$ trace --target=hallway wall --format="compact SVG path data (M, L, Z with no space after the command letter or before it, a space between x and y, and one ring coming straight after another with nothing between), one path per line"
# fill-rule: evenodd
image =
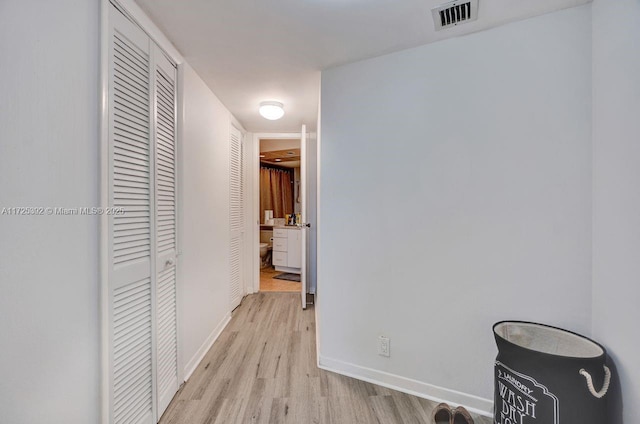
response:
M493 392L493 362L496 352L490 326L500 319L536 320L590 335L591 328L591 14L588 5L501 26L493 29L327 70L322 75L321 217L319 256L319 298L320 363L326 367L489 411ZM391 358L377 355L377 336L385 335L391 339Z
M184 124L181 131L180 176L180 188L182 197L180 247L183 252L179 262L180 270L180 332L185 378L191 372L230 317L229 254L229 136L231 117L229 112L189 65L185 63L179 72L180 86L183 90L183 104Z
M60 215L24 216L0 214L0 397L0 422L15 424L52 423L80 424L98 423L100 415L99 388L100 367L99 354L100 330L99 321L98 248L99 216ZM37 1L3 0L0 4L0 167L0 209L15 207L46 207L77 208L98 206L99 184L98 99L100 2L80 0Z

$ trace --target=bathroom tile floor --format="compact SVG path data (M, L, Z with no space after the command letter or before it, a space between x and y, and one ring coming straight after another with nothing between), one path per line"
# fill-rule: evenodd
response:
M272 278L281 273L281 271L277 271L272 267L268 267L260 270L260 292L300 292L301 288L301 282L294 282Z

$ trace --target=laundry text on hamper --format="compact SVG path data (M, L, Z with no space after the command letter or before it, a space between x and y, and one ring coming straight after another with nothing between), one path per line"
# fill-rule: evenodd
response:
M495 406L495 414L494 419L496 424L513 424L558 423L558 411L557 398L542 385L529 376L519 373L499 362L496 362L497 402Z

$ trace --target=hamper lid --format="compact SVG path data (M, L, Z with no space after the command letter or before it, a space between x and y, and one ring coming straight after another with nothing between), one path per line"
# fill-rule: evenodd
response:
M494 325L494 330L495 334L507 341L521 347L543 353L566 357L581 358L597 358L605 353L604 348L593 341L577 334L561 329L540 324L526 322L512 321L503 321Z

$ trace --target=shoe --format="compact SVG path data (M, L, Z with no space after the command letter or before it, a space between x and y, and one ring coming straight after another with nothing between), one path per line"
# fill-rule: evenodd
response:
M451 424L474 424L474 420L466 409L462 406L458 406L451 411L452 417Z
M452 424L452 413L451 409L449 405L445 403L439 403L434 409L432 415L432 419L433 423L438 424Z

